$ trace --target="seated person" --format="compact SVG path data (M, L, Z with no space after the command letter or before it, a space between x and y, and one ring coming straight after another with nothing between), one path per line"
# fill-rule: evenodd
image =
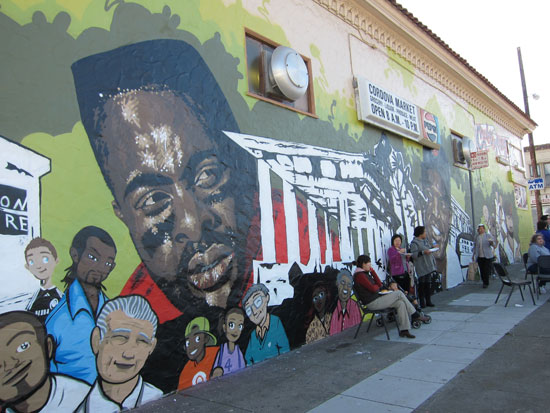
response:
M411 279L407 269L406 263L408 259L406 255L406 249L401 247L402 245L402 235L396 234L391 237L391 247L387 250L389 271L391 276L404 292L409 293L411 286Z
M536 275L539 271L538 266L538 260L539 256L545 256L550 255L550 251L544 245L544 237L539 233L537 233L532 236L530 244L528 251L528 259L527 261L528 271ZM544 286L546 283L546 281L539 281L539 288L541 289L541 293L545 292ZM550 274L550 268L541 268L540 271L541 274Z
M372 269L370 257L361 254L353 264L357 266L354 275L354 289L356 294L363 304L370 310L379 310L389 308L394 308L397 312L397 322L400 333L400 337L415 338L409 331L411 326L410 321L410 316L421 321L427 321L427 317L420 315L402 292L398 290L397 285L391 285L391 290L382 291L382 283L374 270ZM381 295L382 292L386 293Z

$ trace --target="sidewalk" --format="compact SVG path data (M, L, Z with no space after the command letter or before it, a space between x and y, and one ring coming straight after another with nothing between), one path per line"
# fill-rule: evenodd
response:
M135 411L148 412L308 412L329 412L356 409L377 412L409 412L415 409L422 412L487 411L546 411L550 398L544 387L550 375L550 320L548 295L541 296L535 308L527 290L526 301L522 302L519 292L515 291L508 306L503 308L509 288L505 288L497 305L493 304L501 284L498 279L493 281L488 289L482 289L480 284L467 283L434 296L435 310L431 311L432 323L412 332L418 337L413 340L399 338L394 325L390 326L391 341L387 341L383 329L373 326L368 334L363 326L357 339L353 340L354 329L298 349L279 357L251 367L235 375L218 379L164 398ZM523 276L522 266L509 266L510 274Z

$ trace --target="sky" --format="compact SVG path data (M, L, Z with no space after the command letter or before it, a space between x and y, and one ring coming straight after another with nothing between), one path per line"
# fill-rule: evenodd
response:
M459 1L441 0L396 0L446 43L508 98L521 109L525 110L518 59L517 48L521 48L525 79L529 96L538 95L539 99L529 98L530 116L538 125L533 134L535 144L550 143L550 86L549 75L550 57L548 53L550 49L550 1L542 0L463 0ZM528 146L528 136L524 135L523 146Z

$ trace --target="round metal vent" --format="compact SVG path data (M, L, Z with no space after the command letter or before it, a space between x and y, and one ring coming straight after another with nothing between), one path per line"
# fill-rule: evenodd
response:
M283 46L279 46L273 51L269 67L271 78L284 96L293 101L298 99L305 94L307 90L309 79L307 67L305 63L299 54L291 48Z

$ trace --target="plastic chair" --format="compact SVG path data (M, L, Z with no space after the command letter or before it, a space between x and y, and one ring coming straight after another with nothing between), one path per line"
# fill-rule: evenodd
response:
M539 297L540 281L550 282L550 256L539 256L537 262L537 267L536 282L535 287L536 285L537 300ZM541 269L546 272L541 274Z
M527 280L512 280L504 266L500 263L494 263L493 265L496 272L502 283L500 290L495 301L495 305L498 301L501 293L505 285L512 288L511 289L505 304L505 308L508 304L511 296L516 286L518 286L523 301L525 301L521 286L526 286L528 287L533 301L533 305L536 305L531 287L531 281Z
M392 317L396 320L397 314L394 308L390 308L375 310L368 309L359 299L357 302L362 310L363 314L362 318L359 324L355 334L354 339L356 338L362 325L365 320L365 318L368 314L372 315L368 324L367 333L370 329L371 325L377 314L381 315L377 320L377 324L383 325L388 340L390 340L389 332L388 331L385 320L385 316ZM399 333L399 329L397 326L398 331Z

